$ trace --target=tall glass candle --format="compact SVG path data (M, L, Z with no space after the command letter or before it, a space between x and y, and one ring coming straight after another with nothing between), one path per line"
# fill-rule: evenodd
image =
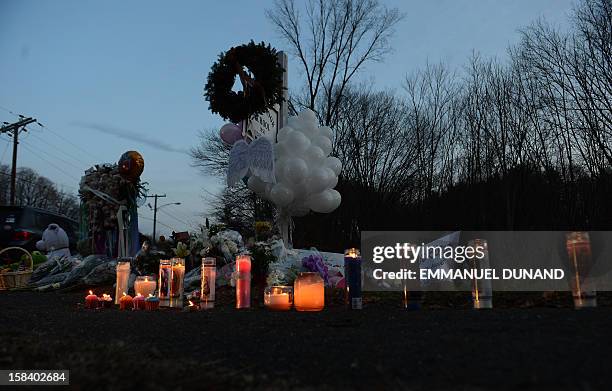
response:
M474 279L472 282L472 291L473 307L476 309L489 309L493 308L492 301L492 281L489 279ZM470 262L472 269L480 270L483 269L489 269L490 267L488 248L487 241L483 239L473 239L468 242L468 246L475 249L480 247L485 256L482 259L472 258Z
M294 305L297 311L321 311L324 307L324 281L318 273L312 272L303 272L298 274L294 282Z
M588 275L589 270L592 266L592 259L590 239L588 232L571 232L566 234L566 247L570 263L572 274L570 282L574 301L575 308L593 307L597 306L596 288Z
M184 279L185 271L185 260L182 258L172 258L172 274L171 295L171 299L170 306L174 307L183 308Z
M172 277L172 264L170 260L160 260L158 287L159 292L158 297L160 301L160 306L168 306L171 295Z
M130 261L118 261L116 268L116 285L115 300L115 304L119 304L119 302L124 292L128 292L128 288L130 272Z
M137 276L134 285L134 290L136 295L140 294L145 298L155 293L157 283L156 282L154 276Z
M215 296L216 274L216 262L215 258L209 257L211 258L203 258L202 262L201 273L200 309L209 309L214 308Z
M250 295L251 281L251 257L248 255L239 255L236 260L236 308L249 308L251 299Z
M349 308L354 309L362 309L361 278L361 266L362 262L359 249L354 248L345 250L344 263L344 269L346 286L346 290Z

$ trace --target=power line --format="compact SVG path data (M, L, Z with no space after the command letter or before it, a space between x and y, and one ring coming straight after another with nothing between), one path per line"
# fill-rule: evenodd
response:
M7 144L6 144L3 152L2 157L0 160L0 164L1 166L4 162L4 159L6 155L6 153L8 149L9 143L7 139L6 142L7 140Z
M158 220L157 219L157 223L169 229L174 229L174 227L168 225ZM150 221L155 221L151 218L147 217L140 214L138 214L139 218Z
M56 169L57 170L62 173L66 176L78 182L80 181L80 179L65 171L61 168L48 160L37 154L37 152L29 148L28 146L24 145L23 147L31 152L38 158L45 162ZM77 188L70 186L69 186L68 187L75 189Z
M77 162L82 165L88 167L92 166L92 163L88 163L84 161L72 154L54 144L53 144L39 136L33 133L32 132L32 136L33 136L40 141L51 146L63 155L69 157L76 162Z
M158 210L161 212L166 215L166 216L171 218L180 223L187 226L190 226L190 224L186 222L181 220L167 212L163 210Z
M84 153L88 156L92 156L96 159L100 161L104 161L105 160L95 155L90 151L88 151L79 146L75 144L70 140L64 137L60 134L54 130L39 122L37 122L38 125L44 128L52 133L56 136L74 147Z
M64 163L69 166L74 166L74 164L62 158L53 155L49 152L48 151L35 146L32 144L28 142L22 141L23 144L28 146L33 149L50 157L50 158L58 160Z
M5 107L1 106L0 105L0 109L1 109L9 113L18 118L20 116L9 109Z

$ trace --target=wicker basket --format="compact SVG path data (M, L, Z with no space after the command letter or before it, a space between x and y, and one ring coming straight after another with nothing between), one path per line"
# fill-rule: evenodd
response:
M33 259L30 253L26 250L22 248L18 247L7 247L7 248L0 250L0 255L5 252L9 250L19 250L25 253L29 259L30 263L29 266L29 270L12 272L0 272L0 291L5 290L26 287L33 272Z

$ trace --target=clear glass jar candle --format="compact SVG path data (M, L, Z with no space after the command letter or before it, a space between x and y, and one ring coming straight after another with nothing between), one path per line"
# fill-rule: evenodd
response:
M303 272L298 274L298 275L294 282L294 304L297 311L321 311L324 307L324 281L318 273L312 272Z
M139 294L146 298L150 295L154 295L157 285L156 280L154 276L137 276L134 282L134 291L135 295Z
M264 306L270 310L277 311L289 311L293 303L293 287L289 286L273 286L269 287L266 287L264 291Z

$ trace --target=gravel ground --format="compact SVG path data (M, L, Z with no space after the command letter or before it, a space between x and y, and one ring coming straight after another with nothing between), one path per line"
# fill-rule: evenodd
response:
M172 310L127 312L113 309L95 311L82 309L83 292L69 293L0 292L0 369L71 369L71 390L139 390L254 389L348 389L469 390L494 389L610 390L612 373L609 369L612 358L612 310L609 296L601 297L598 309L576 311L567 306L570 298L563 294L544 300L541 295L513 294L496 301L496 310L471 311L465 295L428 295L425 308L419 311L404 311L398 304L398 296L389 294L369 296L363 311L348 311L334 299L333 304L320 313L270 312L260 308L238 311L232 308L231 289L221 290L216 309L191 313Z

